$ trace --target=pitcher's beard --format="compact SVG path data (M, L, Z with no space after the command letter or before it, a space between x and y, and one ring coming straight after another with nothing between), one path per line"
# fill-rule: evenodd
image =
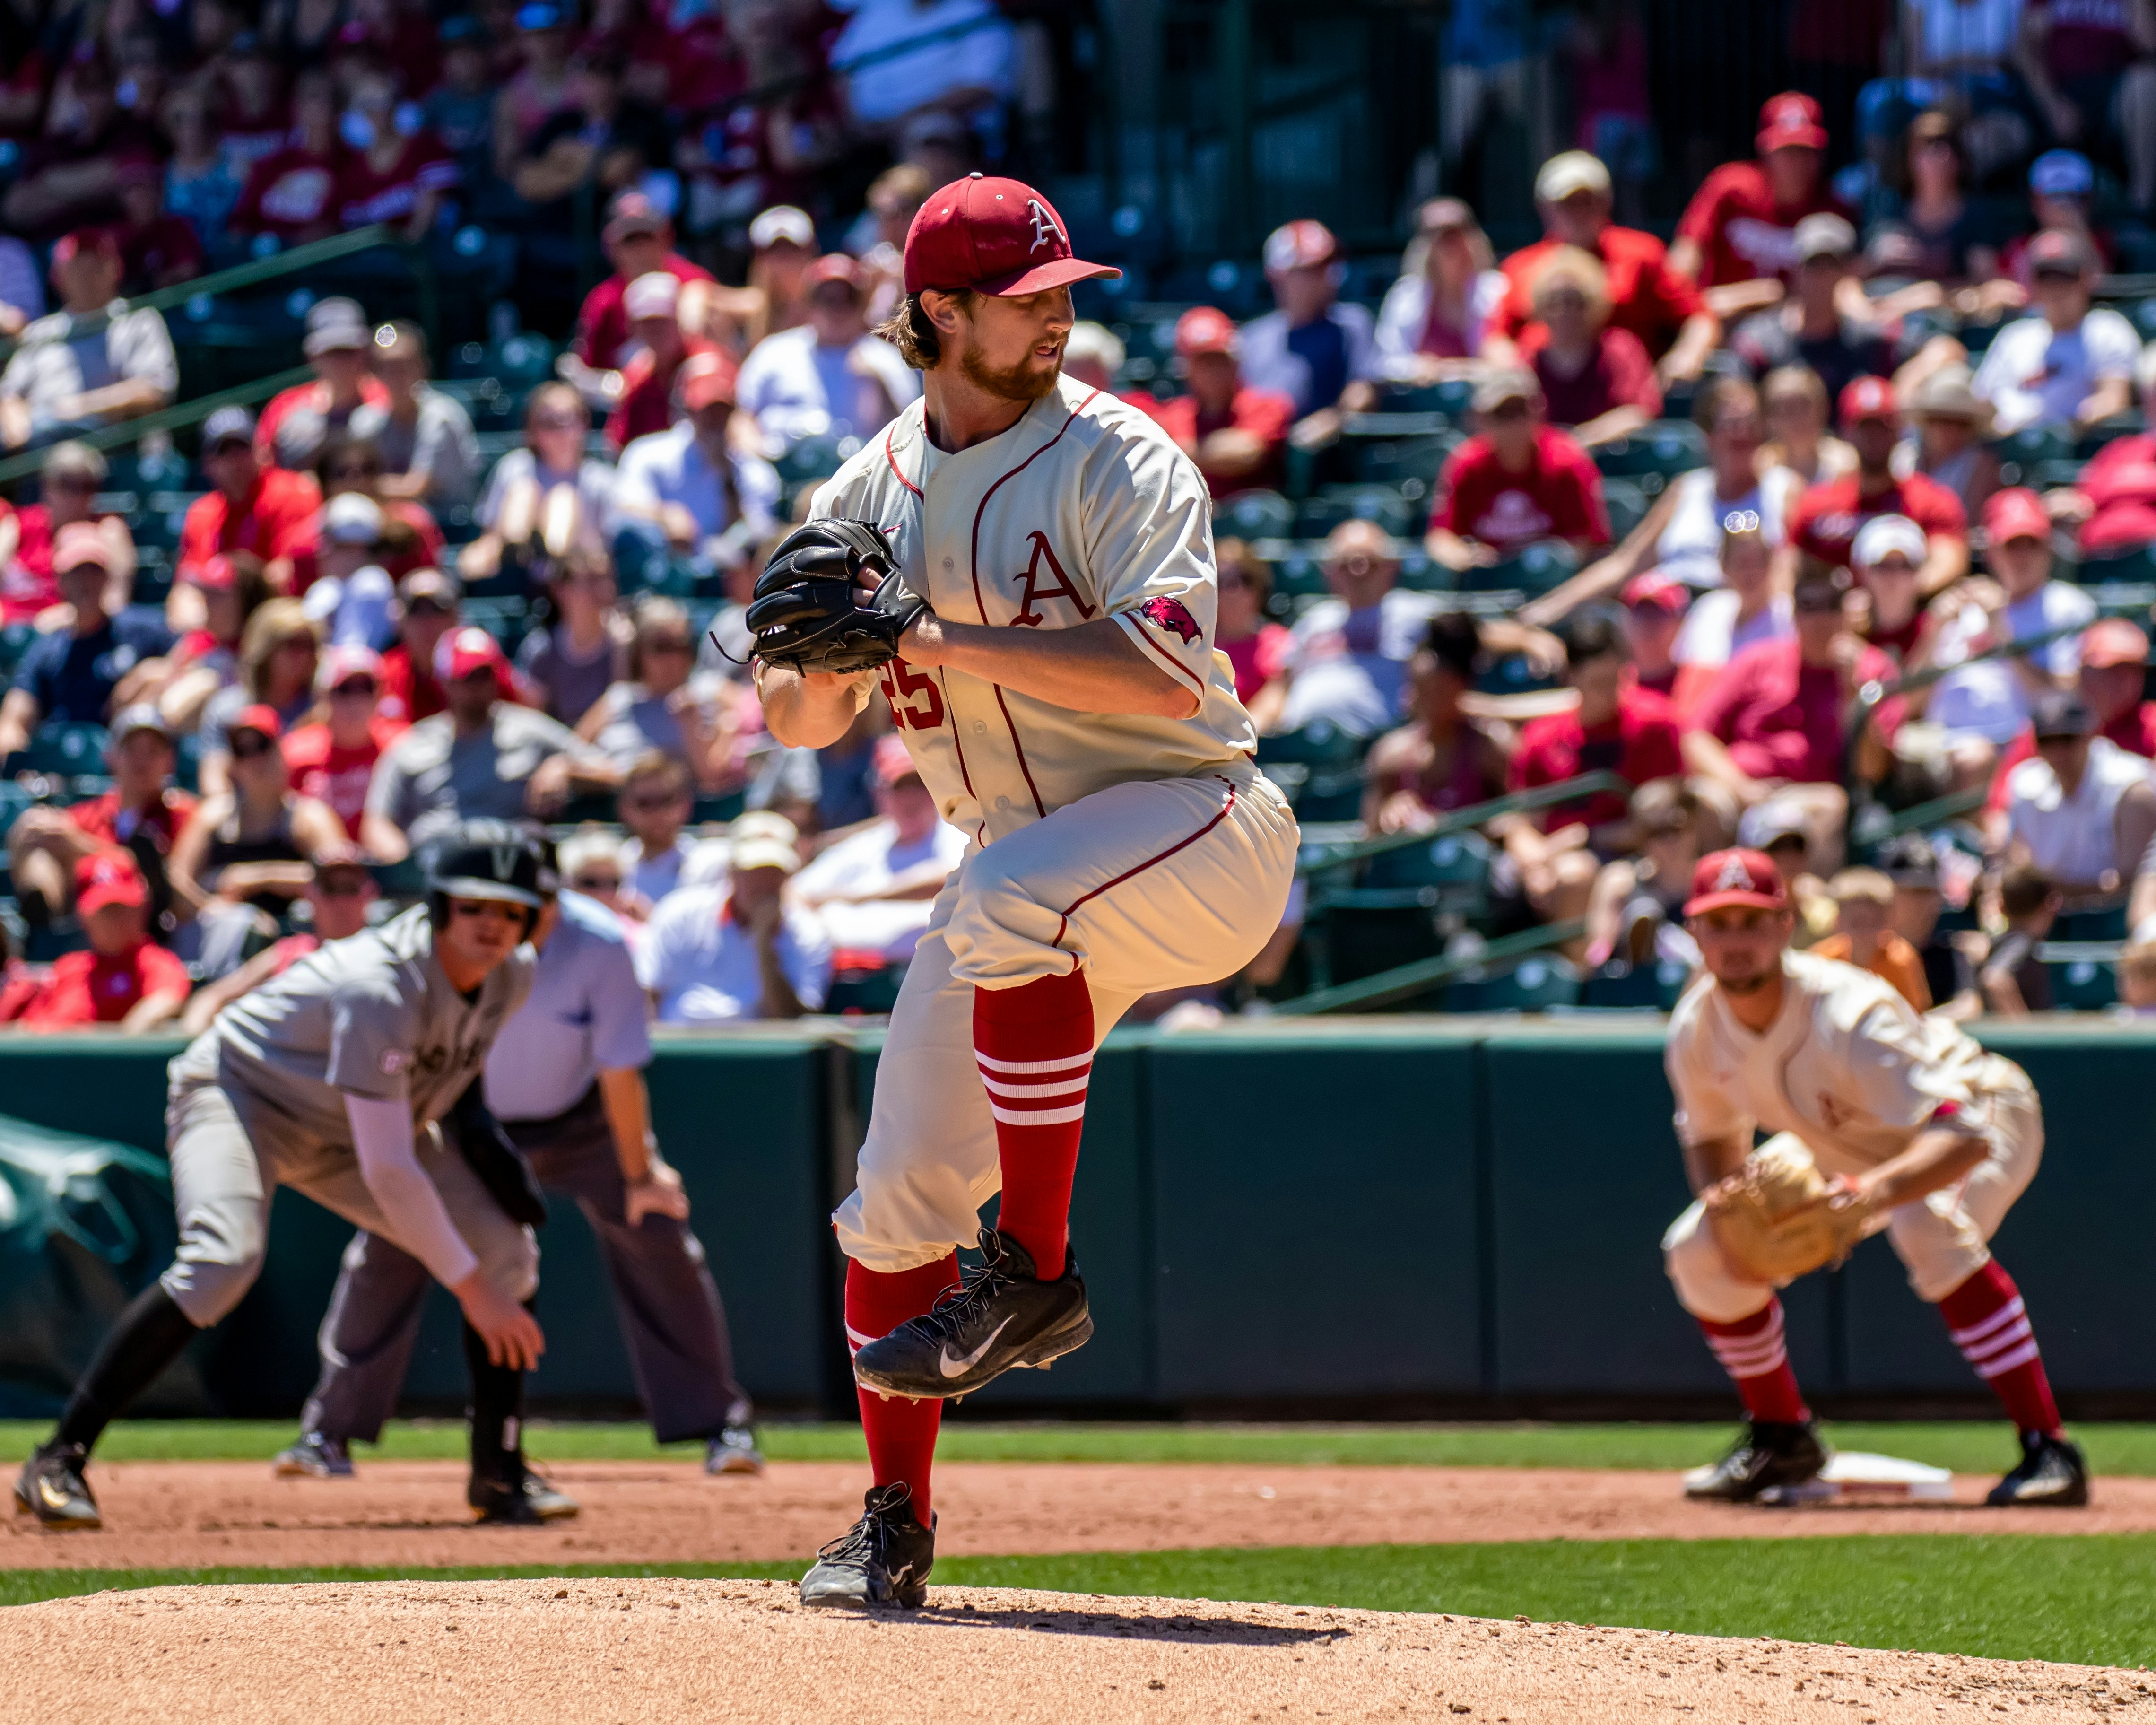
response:
M1016 366L999 370L988 367L982 359L978 347L969 344L959 355L960 372L976 387L997 398L1014 402L1029 403L1044 398L1055 389L1060 373L1060 355L1055 367L1044 370L1034 367L1030 356Z
M1772 975L1770 971L1763 969L1749 975L1732 979L1717 976L1716 981L1722 988L1732 995L1746 996L1758 993L1768 984Z

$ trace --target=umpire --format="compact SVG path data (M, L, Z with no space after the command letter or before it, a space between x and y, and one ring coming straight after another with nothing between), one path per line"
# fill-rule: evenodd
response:
M603 905L559 889L549 841L540 880L543 902L531 939L539 956L531 997L499 1037L484 1069L485 1103L544 1187L574 1197L598 1239L639 1389L660 1443L703 1438L707 1472L760 1472L749 1402L735 1380L727 1326L678 1173L662 1159L651 1127L644 1070L651 1059L647 1007L619 922ZM374 1440L395 1407L421 1322L429 1280L424 1264L389 1240L363 1231L352 1240L320 1332L321 1375L303 1413L301 1439L276 1459L280 1474L333 1477L351 1474L350 1442ZM459 1111L466 1132L489 1129L471 1111Z
M74 1390L54 1435L25 1465L14 1488L18 1503L49 1527L97 1527L102 1520L83 1474L90 1450L107 1425L203 1330L233 1311L261 1271L275 1189L288 1184L364 1230L394 1240L459 1301L474 1394L469 1502L482 1520L531 1522L576 1512L576 1506L526 1471L520 1448L524 1374L544 1351L543 1334L526 1307L536 1285L538 1255L526 1209L532 1197L499 1165L447 1145L435 1124L480 1071L497 1034L529 993L536 961L523 943L542 911L540 851L500 823L474 823L449 837L437 858L429 901L380 927L324 946L223 1010L171 1065L167 1138L180 1235L175 1263L128 1306Z

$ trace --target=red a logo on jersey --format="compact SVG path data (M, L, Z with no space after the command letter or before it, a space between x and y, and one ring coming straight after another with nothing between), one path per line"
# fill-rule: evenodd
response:
M1058 561L1044 532L1035 530L1028 536L1033 548L1030 562L1018 578L1024 583L1019 610L1011 621L1013 626L1037 627L1047 620L1045 615L1034 608L1037 602L1043 599L1068 598L1083 619L1091 619L1096 608L1081 598ZM1044 562L1055 584L1051 587L1042 587Z

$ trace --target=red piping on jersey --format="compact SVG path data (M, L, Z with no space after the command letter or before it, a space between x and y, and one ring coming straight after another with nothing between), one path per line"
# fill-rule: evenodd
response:
M987 489L978 507L969 543L969 572L982 625L989 626L978 582L978 546L979 528L988 505L997 490L1055 447L1079 414L1100 392L1096 388L1072 409L1054 437L1019 465L1002 475ZM999 685L991 684L1038 816L1045 818L1045 806L1033 780L1022 744Z
M1131 627L1131 631L1142 644L1149 649L1171 670L1196 687L1202 700L1209 686L1187 667L1152 639L1143 624L1139 624ZM1118 620L1130 614L1116 614Z
M949 696L942 668L937 667L937 680L942 688L945 710L949 716L956 754L961 770L963 782L968 795L978 802L978 795L971 783L970 776L964 760L957 711Z
M906 479L897 465L891 445L891 438L895 432L895 424L891 430L887 431L884 448L887 463L893 475L906 489L917 498L922 498L924 495L921 488Z
M1051 944L1060 947L1071 916L1085 903L1164 860L1202 839L1231 813L1237 800L1237 788L1232 782L1221 778L1219 781L1228 786L1228 796L1221 809L1199 829L1176 844L1137 864L1131 869L1082 895L1060 914L1058 931ZM1074 958L1073 973L1079 968Z

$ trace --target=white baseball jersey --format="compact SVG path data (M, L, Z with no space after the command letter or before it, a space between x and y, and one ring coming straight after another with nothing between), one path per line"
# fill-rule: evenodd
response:
M1684 994L1672 1016L1666 1051L1666 1067L1677 1103L1676 1132L1686 1145L1736 1136L1748 1149L1754 1127L1797 1136L1828 1173L1859 1171L1897 1156L1943 1110L1973 1114L1987 1122L2001 1092L2026 1086L2017 1068L1988 1054L1958 1027L1936 1017L1917 1014L1888 983L1851 964L1791 952L1784 957L1785 989L1780 1014L1763 1034L1738 1024L1720 988L1704 977Z
M938 451L925 434L923 403L916 400L817 493L811 516L872 520L890 536L900 557L899 576L946 620L986 625L1060 629L1113 617L1150 660L1199 696L1199 711L1188 720L1073 711L962 672L890 663L882 682L911 755L947 820L985 845L1092 793L1133 781L1181 778L1250 756L1255 729L1235 695L1231 666L1214 648L1216 585L1209 490L1197 469L1152 419L1123 402L1065 377L1009 431L957 454Z

